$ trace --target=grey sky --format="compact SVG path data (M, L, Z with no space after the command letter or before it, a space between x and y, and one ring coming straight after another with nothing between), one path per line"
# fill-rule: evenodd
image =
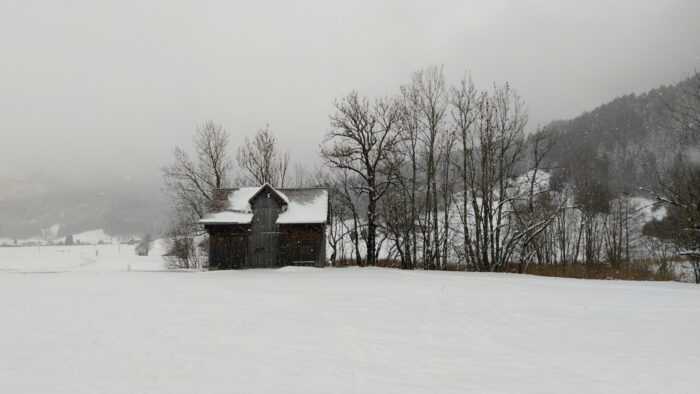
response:
M147 178L158 176L158 167L169 161L173 145L188 145L194 125L213 118L231 132L234 142L252 133L267 122L296 162L316 161L317 147L327 126L333 100L354 89L369 95L393 94L417 69L430 64L444 64L448 78L455 81L470 70L477 85L487 88L492 81L510 81L529 105L531 125L574 116L619 95L675 82L700 66L700 1L385 1L278 1L185 1L0 1L0 176L25 176L37 170L59 175Z

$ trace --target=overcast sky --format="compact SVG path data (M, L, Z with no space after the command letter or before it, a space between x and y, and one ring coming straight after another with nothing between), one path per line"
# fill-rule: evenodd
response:
M232 134L234 145L267 122L295 161L314 162L334 99L354 89L370 96L392 94L419 68L432 64L443 64L449 80L457 81L469 70L478 85L509 81L529 105L531 128L554 119L573 117L617 96L676 82L700 66L700 1L342 1L70 1L0 0L0 176L22 177L37 171L61 176L150 178L158 176L158 167L168 162L174 145L188 146L194 126L210 118L220 123Z

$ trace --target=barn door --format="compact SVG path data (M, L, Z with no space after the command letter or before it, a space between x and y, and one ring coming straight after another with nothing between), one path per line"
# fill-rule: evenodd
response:
M251 245L253 266L260 267L274 267L278 266L278 246L279 234L277 230L276 222L278 215L279 207L275 201L269 194L263 194L254 202L254 216L252 226Z
M227 237L220 234L216 234L211 236L210 243L210 263L213 267L217 267L223 270L230 269L229 261L230 263L229 250L227 241Z
M278 234L274 233L270 233L268 234L260 234L254 237L253 253L253 265L257 267L276 267L278 264L278 255L277 251L278 243Z
M229 267L234 269L242 267L245 263L245 257L246 247L245 237L242 235L233 235L229 247L229 251L228 255L229 259Z

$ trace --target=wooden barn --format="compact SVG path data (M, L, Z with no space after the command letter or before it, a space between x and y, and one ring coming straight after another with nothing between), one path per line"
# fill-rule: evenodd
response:
M291 265L301 265L323 267L326 262L326 227L329 217L329 207L328 190L321 188L276 189L267 183L260 187L250 187L215 190L209 212L201 221L210 237L209 256L209 270L248 268L277 267Z

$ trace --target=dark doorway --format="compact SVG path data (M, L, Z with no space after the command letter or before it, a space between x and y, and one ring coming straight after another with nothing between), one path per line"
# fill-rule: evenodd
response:
M242 267L245 263L246 253L246 247L245 236L241 235L234 235L229 245L229 264L230 268L238 268Z

